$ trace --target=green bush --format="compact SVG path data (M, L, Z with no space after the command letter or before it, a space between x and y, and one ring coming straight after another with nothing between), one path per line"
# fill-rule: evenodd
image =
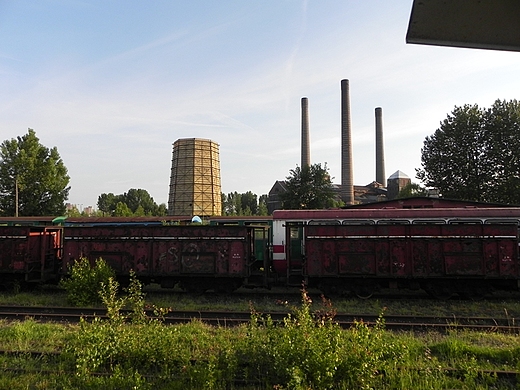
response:
M103 284L108 284L110 278L115 278L115 271L101 258L97 259L94 266L92 268L87 258L80 258L79 260L75 260L73 265L69 269L69 277L60 281L60 286L66 290L68 302L75 306L85 306L98 304L102 302L99 292Z
M269 319L261 319L254 312L249 328L249 337L244 351L250 363L248 375L269 384L273 383L292 389L328 389L337 388L339 383L346 388L371 388L380 386L383 379L380 373L387 368L391 368L407 349L402 345L388 337L384 329L384 323L381 317L374 329L360 322L347 332L333 321L333 315L323 315L323 313L312 313L310 307L312 303L305 290L302 295L302 306L294 309L292 314L285 318L283 327L278 326Z

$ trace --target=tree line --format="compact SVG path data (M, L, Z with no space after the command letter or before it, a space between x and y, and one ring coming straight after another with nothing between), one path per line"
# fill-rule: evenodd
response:
M457 107L440 123L440 127L431 135L426 137L421 152L421 168L416 169L416 177L428 188L435 188L443 198L520 205L520 103L516 100L496 100L491 108L480 108L477 104ZM27 134L3 142L0 146L0 216L64 215L70 188L68 171L56 148L47 148L41 144L33 129L28 129ZM305 209L335 207L343 205L334 192L327 165L315 164L309 166L292 169L284 182L286 191L279 195L283 209ZM141 215L167 215L166 204L157 204L145 189L131 189L123 194L104 193L99 196L97 207L102 215L124 216ZM235 192L222 195L222 215L267 215L268 196L263 194L259 197L251 192L241 193ZM419 196L426 193L425 188L413 183L401 195Z
M98 197L97 206L102 215L111 216L127 217L132 216L163 216L167 215L167 208L165 203L158 205L146 190L142 189L131 189L123 194L115 195L112 193L103 193Z
M112 193L103 193L98 197L97 206L101 215L108 216L119 216L123 217L136 216L167 216L167 207L164 203L158 205L146 190L142 189L131 189L127 192L122 194L116 195ZM256 215L267 215L267 195L258 196L250 191L243 193L234 192L227 194L221 193L222 201L222 215L232 216L237 215L251 216Z
M264 194L259 197L250 191L243 193L239 193L235 191L227 194L222 193L222 215L231 216L236 216L240 215L247 216L263 216L268 215L268 207L267 209L268 196Z

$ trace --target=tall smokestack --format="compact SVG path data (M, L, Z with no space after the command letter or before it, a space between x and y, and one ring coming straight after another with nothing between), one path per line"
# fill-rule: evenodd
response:
M354 204L354 191L353 178L352 153L351 130L350 98L349 93L349 80L344 78L341 82L341 141L342 145L341 158L341 183L342 199L346 205L350 205Z
M308 100L306 96L301 99L301 124L302 128L301 137L301 168L306 166L310 166L310 146L309 123Z
M383 129L382 116L382 108L378 106L375 110L375 119L376 141L376 181L384 186L386 182L385 168L384 153Z

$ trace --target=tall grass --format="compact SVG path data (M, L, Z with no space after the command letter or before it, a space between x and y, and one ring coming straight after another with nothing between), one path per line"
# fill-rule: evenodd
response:
M97 383L101 380L94 373L108 373L103 382L126 380L143 389L152 384L154 388L193 388L218 389L233 388L245 383L251 388L302 389L345 389L398 388L402 389L461 388L476 389L498 384L499 380L490 375L482 375L479 370L490 367L489 361L503 362L502 356L508 356L510 366L516 367L520 359L513 351L473 348L469 356L454 335L427 345L411 335L396 335L385 330L383 315L373 327L360 321L348 330L341 329L334 321L334 310L328 301L323 301L321 310L313 311L311 299L303 290L301 305L290 308L290 313L281 324L277 324L268 316L264 316L252 307L250 324L237 328L211 327L194 320L190 324L179 326L166 326L158 321L151 321L140 315L122 319L119 309L124 306L121 298L112 293L113 289L104 289L103 298L111 313L109 321L82 322L78 333L68 349L75 363L77 379L83 383ZM136 285L131 302L140 308L143 298Z
M158 320L147 318L144 309L145 295L138 280L133 276L125 294L121 295L116 282L112 279L102 285L100 296L109 313L109 320L83 321L76 326L42 324L32 321L9 323L0 321L0 348L16 351L61 351L54 362L50 357L32 358L23 354L0 356L0 367L6 370L0 374L0 388L77 389L330 389L429 389L462 388L466 389L511 388L515 386L481 370L515 370L520 368L520 341L517 335L480 334L473 332L454 332L444 335L431 333L418 335L410 333L398 334L386 331L383 314L374 326L359 321L351 329L343 330L334 320L335 310L329 301L313 302L304 289L301 294L301 303L285 307L290 313L280 325L251 305L251 319L248 324L237 328L212 327L195 320L183 325L169 326ZM6 368L15 368L26 372L22 376ZM121 308L131 308L130 314L123 314ZM156 307L158 313L165 311Z
M248 328L247 342L243 351L246 355L250 366L247 374L267 385L273 383L291 388L333 388L340 383L346 388L371 388L376 382L381 384L382 372L391 369L396 359L405 349L394 340L387 338L384 329L384 320L380 318L374 329L359 321L348 333L341 329L333 320L333 316L326 316L327 310L316 316L310 311L311 301L306 292L302 291L302 307L292 309L293 313L285 318L283 327L275 325L269 317L265 318L254 312Z

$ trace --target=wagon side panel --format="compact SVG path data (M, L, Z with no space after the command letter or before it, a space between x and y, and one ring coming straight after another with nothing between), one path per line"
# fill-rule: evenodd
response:
M2 275L11 274L14 272L24 272L26 260L30 254L29 251L29 229L25 227L6 227L2 226L0 229L0 271Z

